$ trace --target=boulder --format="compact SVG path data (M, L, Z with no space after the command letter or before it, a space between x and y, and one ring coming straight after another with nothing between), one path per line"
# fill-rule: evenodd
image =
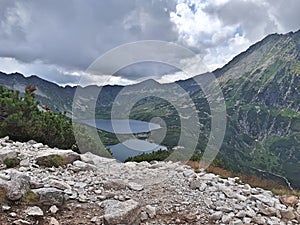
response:
M217 211L215 212L211 215L210 216L210 220L214 221L219 220L222 218L223 214L223 212L221 211Z
M146 205L145 210L149 216L150 218L154 218L156 215L156 207L150 205Z
M57 213L59 210L56 205L54 205L50 207L49 210L50 213L53 214Z
M134 225L139 224L140 220L140 212L141 212L140 208L139 203L133 200L129 200L124 202L122 202L115 200L107 200L103 202L103 203L105 211L104 218L104 224L107 225L127 224L131 224Z
M60 223L53 217L51 217L49 223L49 225L60 225Z
M44 214L42 210L38 207L36 206L32 206L34 207L30 207L25 211L28 216L43 216Z
M79 171L93 171L97 170L97 167L91 164L87 163L77 160L73 162L73 165L78 168Z
M2 148L0 148L0 163L4 163L2 162L7 158L16 158L17 156L17 152L13 150Z
M135 183L136 182L129 182L128 185L129 189L136 191L142 191L144 189L143 185Z
M30 177L28 177L28 176L18 172L13 172L9 175L11 176L11 180L9 181L5 181L7 180L0 179L0 188L4 190L7 198L12 201L15 201L21 199L23 195L27 193L27 192L30 188Z
M36 189L32 190L34 193L39 195L40 201L42 205L49 206L55 205L58 206L62 206L64 202L64 193L60 190L56 188L38 188L40 189Z
M280 212L282 217L283 218L289 221L295 219L296 217L296 216L292 207L287 207L289 208L285 210L281 210Z
M69 189L71 189L71 186L65 182L64 181L56 180L53 179L49 181L49 186L62 190Z
M126 189L126 184L123 180L119 179L113 179L115 180L110 180L103 182L103 187L106 189L110 189L119 190Z
M197 189L201 190L199 191L204 191L206 189L207 185L205 182L205 181L198 179L193 179L190 183L190 188L194 190Z
M102 157L94 154L90 152L86 152L86 153L80 155L80 160L87 163L92 164L96 166L105 164L110 163L116 163L117 161L115 159L111 158Z
M293 206L298 204L299 200L297 196L289 195L282 195L284 196L280 196L280 202L285 205L289 206Z
M66 164L70 164L77 160L80 160L80 155L77 153L71 150L67 150L53 149L46 149L48 150L44 150L37 152L36 160L37 159L47 156L54 155L59 155L63 157L65 161Z

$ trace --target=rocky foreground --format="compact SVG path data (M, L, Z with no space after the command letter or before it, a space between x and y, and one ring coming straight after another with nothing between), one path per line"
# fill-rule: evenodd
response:
M88 153L80 155L70 150L52 149L42 144L31 141L26 143L14 142L4 137L0 142L0 163L7 162L6 158L16 158L20 160L15 168L8 168L3 163L0 172L0 225L45 224L49 225L70 224L105 224L109 225L118 224L230 224L234 225L247 224L300 224L300 204L298 198L294 196L274 196L271 192L258 188L253 188L246 184L239 184L238 178L222 179L216 175L204 172L196 173L189 167L180 163L166 162L119 163L113 159L104 158ZM60 155L64 160L64 167L50 167L45 160L50 155Z

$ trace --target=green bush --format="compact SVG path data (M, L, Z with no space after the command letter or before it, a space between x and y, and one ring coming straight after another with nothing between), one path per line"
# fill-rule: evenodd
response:
M3 162L3 164L5 164L7 168L13 168L19 165L20 161L18 158L6 158Z
M130 157L124 161L126 162L133 161L137 162L148 161L146 162L157 161L162 161L169 157L169 155L174 151L172 150L160 150L149 153L144 153L140 155L134 157Z
M40 205L40 199L39 195L34 193L32 190L28 190L25 195L24 194L21 200L23 202L27 205Z
M24 97L20 97L18 91L8 90L0 86L0 137L9 136L12 140L25 142L30 140L34 140L48 145L51 147L58 147L64 149L69 149L75 142L75 138L73 132L72 121L66 117L66 113L59 113L57 114L51 111L41 111L39 108L39 102L35 101L34 96L34 92L35 88L26 88Z
M37 159L36 163L41 166L50 167L61 167L65 165L66 163L66 161L63 156L59 155L51 155L47 156L44 156Z

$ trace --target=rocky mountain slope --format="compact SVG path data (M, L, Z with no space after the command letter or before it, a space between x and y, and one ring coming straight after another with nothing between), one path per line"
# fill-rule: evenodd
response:
M80 155L69 150L51 149L43 144L32 141L25 143L13 142L4 137L0 141L0 162L7 164L7 158L18 158L21 162L14 168L6 168L2 163L0 173L0 220L2 225L15 224L49 224L53 225L74 224L196 224L287 224L300 224L300 206L299 199L295 196L275 196L269 191L239 183L238 178L223 179L213 174L202 171L196 174L191 167L178 163L168 162L119 163L112 159L104 158L88 153ZM51 161L54 155L63 159L63 165L58 167L51 167L50 162L54 163L59 161Z
M219 156L224 162L228 168L237 172L250 173L263 176L279 176L291 183L294 188L300 188L299 170L300 166L300 115L299 111L300 101L300 31L283 35L277 34L272 34L252 46L246 51L237 56L225 66L214 72L220 84L226 101L227 125L225 138ZM201 80L204 75L200 75L194 78L170 84L161 85L152 81L146 81L140 84L128 86L125 93L129 96L139 96L142 91L147 94L147 90L151 90L149 94L160 94L167 91L168 95L174 98L173 102L181 106L182 111L191 107L182 96L177 94L177 86L182 87L190 96L195 104L199 119L200 138L196 150L200 152L205 149L210 131L210 111L208 102L200 87L196 84L195 80ZM75 88L69 87L63 88L35 77L25 78L18 74L7 75L0 72L0 85L21 90L27 85L37 85L37 98L44 104L50 105L53 110L68 110L71 114L71 109ZM161 98L150 97L139 100L132 110L129 118L149 121L154 117L160 117L165 121L167 128L166 138L161 143L170 147L177 146L180 133L180 127L179 118L189 118L189 115L179 115L171 103ZM102 90L96 106L96 116L100 118L109 118L112 104L118 94L125 87L117 86L105 86ZM84 89L86 94L97 86L91 86ZM82 99L78 106L84 108L86 102Z

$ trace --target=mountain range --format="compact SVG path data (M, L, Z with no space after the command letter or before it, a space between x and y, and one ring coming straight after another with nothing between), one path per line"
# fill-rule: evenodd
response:
M226 104L227 126L224 141L218 156L223 159L226 167L236 172L253 173L259 173L265 176L279 175L285 178L296 188L300 188L300 111L300 31L284 34L275 34L269 35L259 42L253 45L244 52L238 55L223 67L214 71L222 90ZM180 122L179 118L183 117L171 103L176 101L182 110L190 107L185 98L177 93L179 85L189 96L195 105L198 114L200 133L196 151L203 151L207 143L211 127L211 114L207 97L197 83L197 79L203 79L207 74L202 74L190 79L168 84L159 84L151 79L135 85L125 86L103 86L96 102L96 118L110 118L110 112L118 94L133 96L138 96L151 90L152 95L138 100L130 112L130 118L146 121L150 121L154 117L160 117L165 121L167 129L166 136L161 143L167 146L172 147L176 146L180 135ZM22 92L26 86L33 85L37 87L36 98L44 105L49 105L53 111L67 111L68 115L72 115L73 99L77 88L68 86L62 87L42 79L36 76L26 77L18 73L10 74L0 73L0 85L10 89L18 90ZM78 87L88 95L77 100L75 107L83 110L89 99L88 93L100 90L97 86ZM174 98L171 102L166 99L155 97L164 91Z

